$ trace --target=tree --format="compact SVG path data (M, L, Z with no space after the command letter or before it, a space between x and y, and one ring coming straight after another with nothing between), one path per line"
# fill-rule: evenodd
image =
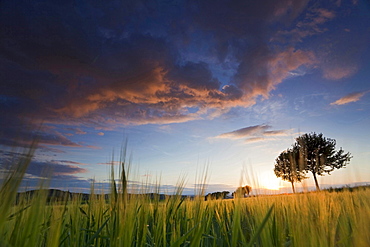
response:
M225 199L230 192L228 191L223 191L221 192L222 198L223 199Z
M335 149L336 141L333 139L323 137L323 134L309 133L311 134L305 134L296 138L296 142L293 147L293 148L298 150L299 154L303 159L304 170L312 173L315 183L317 191L321 189L320 188L317 179L317 175L322 176L326 173L330 175L333 170L338 169L345 167L352 157L350 153L344 153L341 147L338 152Z
M296 182L301 182L301 180L306 179L305 172L302 168L300 161L299 150L296 148L291 148L293 149L288 149L280 154L276 159L275 161L275 165L274 172L277 177L281 177L282 179L290 182L292 187L293 193L295 193L295 189L294 184Z
M252 190L252 187L247 185L243 187L238 187L237 190L233 193L232 194L234 198L239 197L245 197L246 193L248 196Z
M221 191L223 192L218 192L208 193L205 197L206 202L207 200L220 199L225 199L227 195L227 194L231 193L228 191Z

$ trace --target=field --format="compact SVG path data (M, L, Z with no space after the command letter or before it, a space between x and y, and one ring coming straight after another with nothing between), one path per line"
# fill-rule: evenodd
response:
M53 203L47 202L47 195L41 192L31 198L24 198L14 204L19 184L32 154L27 157L20 161L16 169L3 181L0 193L0 246L74 246L78 247L85 246L357 246L370 246L370 189L362 188L352 191L345 190L341 192L319 192L291 195L263 196L237 199L204 201L204 197L199 196L192 199L181 198L181 184L176 192L164 200L154 199L141 195L128 197L125 188L126 180L125 176L121 177L122 187L116 189L116 183L112 181L112 191L109 200L103 197L91 197L87 204L80 198Z

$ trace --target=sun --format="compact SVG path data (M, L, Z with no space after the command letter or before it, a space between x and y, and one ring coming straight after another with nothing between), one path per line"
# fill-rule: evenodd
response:
M263 186L263 188L270 190L279 190L281 188L279 184L269 182L269 183L266 184L266 182Z
M271 175L267 173L260 174L262 175L258 177L258 187L270 190L279 190L281 187L280 182L276 177Z

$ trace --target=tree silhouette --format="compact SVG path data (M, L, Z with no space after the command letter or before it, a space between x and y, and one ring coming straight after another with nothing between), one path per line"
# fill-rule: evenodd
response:
M323 137L323 134L309 133L311 134L305 134L296 138L296 142L293 147L293 148L298 150L300 158L302 156L302 162L305 171L312 173L315 183L317 191L321 189L320 188L317 179L317 175L323 176L325 173L329 174L335 169L339 169L346 166L352 157L350 153L344 153L341 147L339 151L335 150L336 141L333 139Z
M249 194L252 190L252 187L247 185L243 187L238 187L237 190L233 193L232 194L232 195L234 198L239 197L245 197L246 193L248 196Z
M231 193L228 191L221 191L223 192L218 192L208 193L205 197L206 202L207 200L220 199L225 199L227 195L227 194Z
M282 179L290 182L292 187L293 193L295 193L295 189L294 184L296 182L301 182L301 180L306 179L305 172L302 168L303 168L300 161L299 150L296 148L291 148L293 149L288 149L280 154L276 159L275 161L275 165L274 172L277 177L281 177Z

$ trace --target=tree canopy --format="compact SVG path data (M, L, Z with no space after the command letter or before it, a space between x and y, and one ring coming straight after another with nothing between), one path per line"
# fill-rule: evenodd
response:
M240 187L238 187L236 191L233 193L232 194L234 198L237 197L245 197L245 195L249 195L252 190L252 187L247 185L246 186Z
M208 193L205 197L206 202L207 200L218 199L225 199L226 197L230 192L228 191L221 191L223 192L218 192Z
M285 151L280 154L275 161L275 166L274 171L277 177L279 177L292 183L292 187L294 192L294 182L300 182L301 180L306 178L304 174L311 172L313 176L317 190L321 190L320 189L317 179L317 175L322 176L326 174L330 174L333 170L345 167L352 157L350 153L344 153L341 147L337 152L335 149L336 141L333 139L325 138L322 133L318 134L314 133L306 133L296 138L296 142L293 144L292 148Z
M303 168L300 164L299 155L299 150L296 148L291 148L293 149L288 149L280 154L276 159L275 162L274 172L277 177L281 177L282 179L287 181L291 183L293 192L294 194L295 192L294 182L301 182L301 180L306 179L305 172Z
M299 150L300 154L303 158L304 169L308 172L311 172L314 178L316 189L320 191L319 185L317 179L317 175L323 176L325 173L330 174L333 170L338 169L345 167L352 157L350 153L344 153L341 147L338 151L335 150L336 140L324 137L322 133L318 134L314 133L300 135L296 140L295 147Z

